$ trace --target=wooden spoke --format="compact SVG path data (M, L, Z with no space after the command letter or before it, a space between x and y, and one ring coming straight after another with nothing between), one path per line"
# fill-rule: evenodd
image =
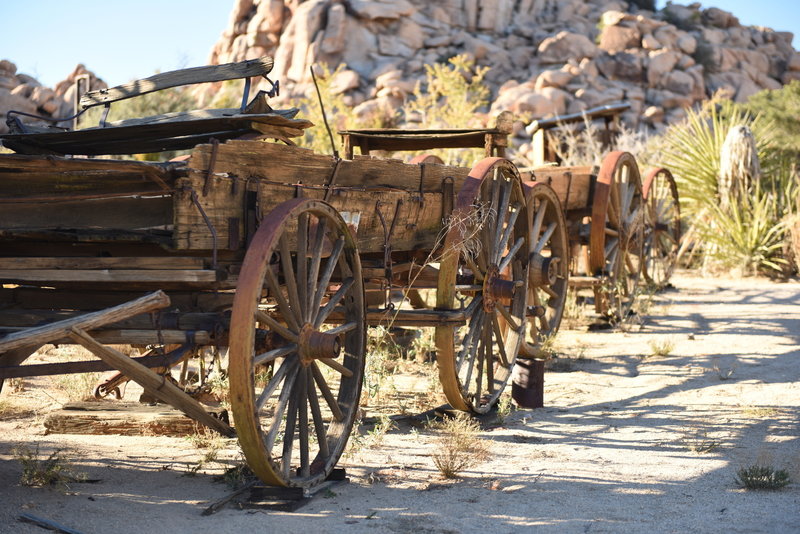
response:
M544 247L547 243L555 231L557 227L557 223L554 222L549 224L547 228L539 241L536 246L534 250L535 253L541 253Z
M336 421L343 421L344 416L340 406L329 387L322 373L316 363L312 362L311 367L314 380L327 403Z
M308 237L309 213L303 213L298 218L297 241L297 279L300 304L300 315L305 323L308 321L307 311L307 295L309 288L309 282L307 274L308 262Z
M498 341L499 354L501 359L502 364L507 367L510 365L508 356L505 351L505 346L502 341L503 337L499 321L496 316L492 316L491 321L495 336Z
M545 216L547 213L547 203L540 204L539 210L536 213L532 228L531 234L533 238L539 240L536 242L540 241L539 236Z
M298 412L298 406L299 388L296 390L292 390L289 400L288 410L286 416L285 429L283 443L283 448L281 460L281 467L283 476L287 478L291 476L292 452L294 443ZM279 426L279 421L275 426ZM296 382L302 382L301 379Z
M524 237L519 237L514 244L505 257L503 257L501 262L498 268L500 272L505 271L511 261L516 258L518 253L522 246L526 242Z
M271 268L268 267L266 271L266 280L271 293L277 301L282 316L295 331L299 331L300 327L298 321L299 317L297 317L293 308L289 304L284 296L280 286ZM298 307L294 309L300 309Z
M320 454L327 457L330 453L327 442L326 425L321 412L319 400L315 391L315 384L313 376L313 367L311 373L306 373L307 385L307 396L312 415L313 424L320 450Z
M502 255L506 245L510 240L515 227L516 220L522 210L520 205L515 205L511 209L512 211L503 234L500 239L498 248L500 257Z
M254 357L254 365L264 365L273 361L278 358L286 356L297 351L298 347L297 343L293 343L283 347L275 349L259 354Z
M314 323L314 328L319 328L324 321L326 321L329 316L343 298L353 286L357 282L352 277L343 282L340 288L330 298L327 304L322 308L320 310Z
M309 436L308 429L309 425L308 414L308 369L304 367L300 371L300 375L298 379L297 398L298 396L298 411L299 419L298 423L299 439L300 465L300 476L305 477L310 476L309 447Z
M255 317L258 321L266 324L274 331L286 339L294 343L298 343L298 338L297 334L291 331L283 325L278 322L268 314L261 310L256 310Z
M311 252L311 264L308 275L308 291L307 316L305 322L312 322L312 316L314 309L312 308L315 297L315 288L321 289L318 284L318 278L324 243L326 226L326 221L324 218L318 220L316 228L316 233Z
M345 241L343 237L340 237L335 243L331 254L327 262L326 267L320 279L312 304L312 309L316 312L320 306L324 295L327 290L329 284L333 273L337 265L342 252L344 248ZM316 316L312 319L316 320Z
M296 319L295 323L299 332L299 325L302 319L301 313L302 307L297 287L297 283L292 262L292 257L287 239L285 234L281 234L279 241L280 255L281 261L282 273L286 281L286 285L289 301L293 310L293 314ZM300 260L298 256L297 260L299 264Z
M344 376L349 378L353 376L353 372L337 361L333 359L327 358L320 358L319 361L323 363L329 367L335 370Z
M285 379L283 385L272 419L272 423L270 426L270 430L266 437L266 445L271 449L274 445L285 413L292 397L293 390L293 386L299 373L299 366L295 366Z
M296 360L292 359L288 359L283 362L279 368L274 374L272 378L257 399L255 405L257 411L260 411L263 407L265 403L272 395L288 373L292 371L295 366L298 365Z
M343 324L326 331L327 334L336 334L336 335L345 333L353 330L358 327L357 323L353 322L348 322L350 323Z
M508 309L502 304L498 304L495 309L500 312L500 313L509 325L513 331L518 331L520 328L520 324L516 318L512 316Z

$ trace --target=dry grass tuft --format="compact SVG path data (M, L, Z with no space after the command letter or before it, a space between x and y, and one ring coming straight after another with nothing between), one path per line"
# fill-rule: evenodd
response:
M75 470L60 448L45 458L41 458L38 443L35 450L22 446L15 448L13 452L14 456L20 463L22 467L22 474L20 480L20 485L37 487L54 486L60 489L68 489L68 484L85 480L86 475Z
M752 465L748 467L742 467L737 471L736 482L745 489L750 490L778 490L786 486L791 482L788 473L784 469L777 470L771 466L757 465Z
M479 436L480 430L478 422L472 419L466 414L459 414L455 417L448 418L436 425L439 433L432 456L434 464L445 479L458 478L459 473L488 459L488 447Z

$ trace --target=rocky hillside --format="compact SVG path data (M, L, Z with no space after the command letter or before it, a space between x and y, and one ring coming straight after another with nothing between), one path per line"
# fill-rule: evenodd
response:
M631 127L647 126L657 130L685 115L684 109L721 90L738 102L763 89L775 89L800 76L800 55L791 47L792 34L764 28L742 26L732 13L695 3L687 6L672 4L658 12L638 8L652 0L449 0L237 0L227 28L212 50L209 63L219 64L272 54L277 62L271 78L280 80L285 99L308 90L310 64L347 65L334 84L358 115L395 111L425 75L424 66L466 53L479 65L491 67L486 79L492 90L492 115L506 109L528 119L567 114L604 104L627 102L633 106L622 118ZM5 131L5 110L14 109L30 113L63 116L71 114L72 82L87 70L80 64L69 78L50 90L31 77L17 72L13 62L0 60L0 132ZM106 85L90 73L92 90Z
M54 88L48 88L43 86L34 78L26 74L17 72L17 66L9 60L0 60L0 133L6 133L8 129L6 122L6 114L9 109L35 115L53 117L65 117L73 114L75 91L74 83L76 78L82 75L89 75L89 86L91 90L105 88L106 84L89 71L81 64L77 65L74 71ZM28 123L32 122L30 118L24 117L23 122Z
M763 89L776 89L793 79L800 79L800 55L791 46L792 34L764 28L742 26L734 14L712 7L670 5L659 13L637 8L648 1L594 0L392 0L239 0L234 7L228 27L211 52L211 63L226 63L271 54L277 59L273 75L289 93L307 90L310 64L325 62L330 66L346 63L348 69L336 84L359 114L396 109L425 73L424 66L459 54L468 53L479 65L492 67L487 78L493 89L493 112L505 109L534 118L577 112L586 108L623 101L633 104L623 118L630 127L643 123L656 129L683 116L685 108L721 90L738 102Z

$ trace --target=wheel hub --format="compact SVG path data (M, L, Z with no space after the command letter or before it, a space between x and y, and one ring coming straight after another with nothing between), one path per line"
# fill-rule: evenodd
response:
M532 255L530 263L530 284L534 287L553 286L557 281L560 267L561 259L557 257L545 257L540 254L536 253Z
M338 334L331 334L316 330L310 323L306 323L302 328L300 332L298 341L300 361L302 365L308 366L316 359L337 359L341 352L341 343Z
M517 290L523 283L511 280L507 280L501 277L498 266L494 265L490 267L484 280L483 289L483 306L485 311L492 312L495 308L498 299L502 299L511 300L515 295Z

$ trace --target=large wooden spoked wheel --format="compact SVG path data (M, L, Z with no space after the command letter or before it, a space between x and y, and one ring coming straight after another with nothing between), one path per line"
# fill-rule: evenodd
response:
M473 168L458 194L454 211L447 224L437 288L437 308L441 310L461 310L467 318L464 326L440 325L436 327L437 361L440 379L446 397L453 408L478 413L486 413L498 399L508 380L524 334L529 245L527 209L518 173L513 164L503 158L486 158Z
M366 334L363 280L355 242L345 223L335 210L324 202L295 198L280 205L264 218L249 247L241 269L231 315L229 365L231 407L238 437L249 466L261 480L271 485L308 487L324 480L334 467L345 447L357 412L364 370ZM337 327L326 324L331 317L336 317Z
M662 288L666 286L674 270L677 260L681 231L680 211L677 185L670 171L664 168L655 168L650 171L645 180L643 188L647 217L645 228L644 247L644 256L645 260L643 273L648 283L652 284L657 288Z
M595 307L597 312L610 318L621 321L626 318L631 309L642 269L645 216L640 174L635 158L629 153L615 150L604 158L596 181L590 228L589 262L592 273L600 279L595 289Z
M543 183L526 182L526 199L531 222L529 272L527 302L528 328L521 350L521 355L528 358L542 358L541 344L549 337L557 332L562 318L568 287L569 266L567 225L559 199L552 188Z

